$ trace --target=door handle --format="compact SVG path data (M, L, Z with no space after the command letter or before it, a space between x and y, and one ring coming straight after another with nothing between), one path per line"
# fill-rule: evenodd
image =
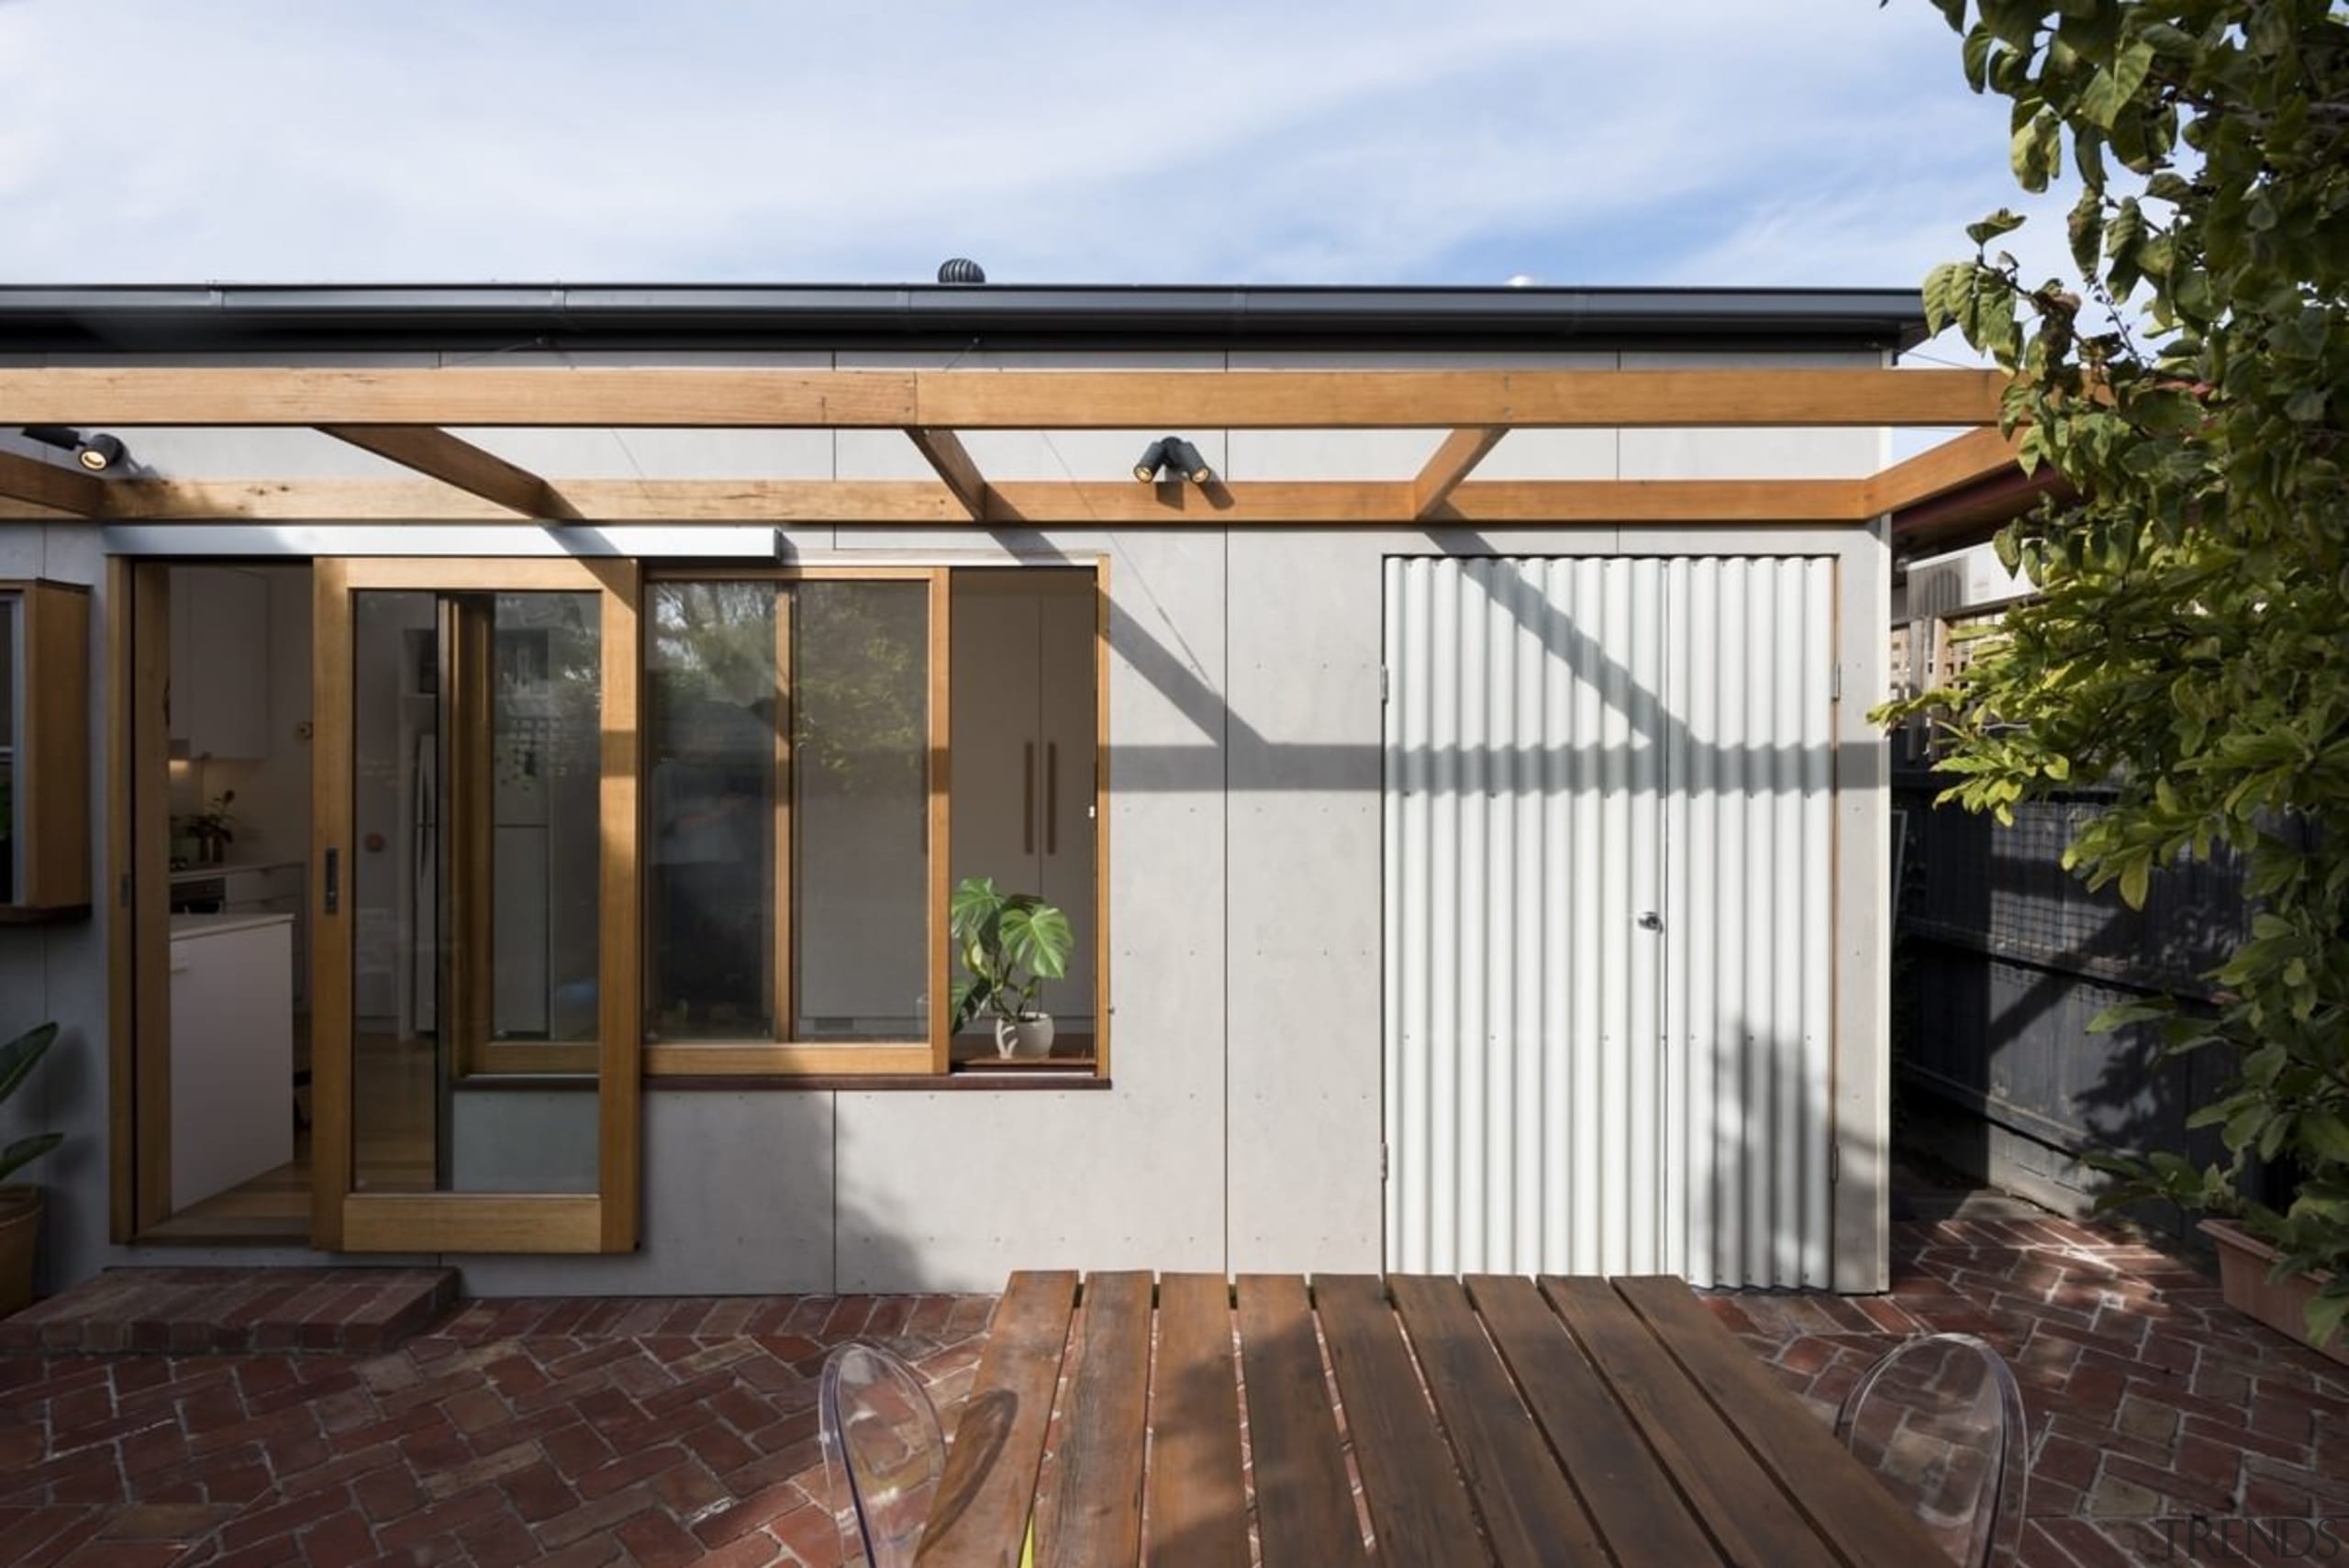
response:
M1034 741L1028 741L1023 745L1023 853L1035 853L1036 760Z
M1654 911L1645 911L1638 916L1636 923L1642 929L1653 932L1659 931L1663 929L1663 921L1659 913Z
M340 850L335 847L328 847L324 851L322 873L322 896L323 913L330 915L338 913L340 898Z
M1057 853L1057 742L1048 742L1046 746L1045 796L1045 852L1049 855Z

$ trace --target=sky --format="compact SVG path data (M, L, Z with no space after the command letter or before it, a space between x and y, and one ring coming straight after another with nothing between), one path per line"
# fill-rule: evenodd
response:
M2005 106L1966 91L1954 37L1928 0L1478 0L1053 5L1017 0L829 4L506 0L0 0L0 283L927 281L948 255L976 257L996 283L1334 283L1915 286L1930 265L1966 251L1963 225L2002 205L2022 205L2007 171ZM2061 217L2043 217L2010 242L2038 276L2058 270Z

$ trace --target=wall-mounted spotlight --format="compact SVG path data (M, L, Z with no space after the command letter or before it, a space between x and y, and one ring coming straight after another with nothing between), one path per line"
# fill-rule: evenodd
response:
M102 473L123 462L128 456L126 445L120 439L109 434L86 435L72 427L54 425L35 425L21 428L22 433L28 439L62 450L72 451L82 467L93 473Z
M1145 484L1154 483L1165 463L1168 439L1162 438L1152 442L1133 466L1132 473L1137 481Z
M120 438L106 433L97 433L87 438L76 450L77 460L82 467L92 472L103 472L122 462L127 458L127 449Z
M1146 484L1156 482L1162 471L1170 471L1197 485L1205 486L1214 478L1213 473L1194 444L1181 438L1168 435L1152 441L1132 469L1137 481Z

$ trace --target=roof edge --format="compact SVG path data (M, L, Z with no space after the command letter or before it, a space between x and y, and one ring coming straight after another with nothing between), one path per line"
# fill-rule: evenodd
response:
M1912 289L1680 288L1501 286L596 284L208 284L0 285L0 351L174 352L380 343L396 338L506 339L579 343L887 340L977 337L1033 340L1345 343L1353 340L1525 347L1572 341L1750 339L1909 349L1925 339L1921 295Z

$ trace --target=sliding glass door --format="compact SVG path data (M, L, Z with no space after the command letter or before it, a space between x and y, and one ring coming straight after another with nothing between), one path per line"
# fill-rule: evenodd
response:
M637 572L629 562L321 560L317 566L314 919L316 1152L312 1240L345 1251L623 1251L635 1244L639 1026L636 902Z

